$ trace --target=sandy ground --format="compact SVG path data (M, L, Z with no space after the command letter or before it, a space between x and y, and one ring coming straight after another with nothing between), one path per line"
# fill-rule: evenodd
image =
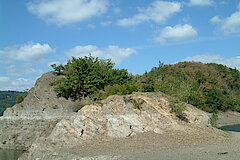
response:
M103 155L120 156L120 159L131 160L240 160L240 133L228 133L211 128L189 128L189 130L160 134L150 133L146 133L131 137L123 139L112 139L97 141L92 141L85 145L74 148L68 150L74 154L82 155L80 157L91 157Z

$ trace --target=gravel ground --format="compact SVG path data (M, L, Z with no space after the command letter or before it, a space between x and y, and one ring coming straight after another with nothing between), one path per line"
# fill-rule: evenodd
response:
M187 127L183 129L185 130L161 134L150 133L146 133L131 137L123 139L110 139L98 141L92 141L85 145L74 148L68 150L73 154L78 155L82 157L97 157L101 155L110 156L121 156L119 159L130 160L183 160L196 160L200 159L215 160L240 160L240 134L234 133L228 133L211 128L191 127Z
M240 133L235 133L230 134L232 135L227 140L223 141L219 141L212 144L208 143L204 144L185 146L178 148L161 149L154 151L152 151L130 155L128 157L129 160L239 160L240 158Z

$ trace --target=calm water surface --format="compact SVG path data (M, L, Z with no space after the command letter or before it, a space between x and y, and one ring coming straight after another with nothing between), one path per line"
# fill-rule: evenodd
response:
M227 131L229 131L240 132L240 124L236 125L233 125L220 127L220 129Z
M0 160L16 160L20 157L23 152L21 151L10 150L0 149Z

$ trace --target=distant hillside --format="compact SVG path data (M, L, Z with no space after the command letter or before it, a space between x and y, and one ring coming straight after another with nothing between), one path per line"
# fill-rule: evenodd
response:
M20 95L25 96L27 95L27 92L23 92L11 91L0 91L0 116L2 115L6 108L12 106L16 104L16 97Z
M160 64L159 67L155 67L149 72L141 76L137 77L138 83L143 85L149 91L153 91L157 92L160 91L164 93L178 98L183 101L187 102L201 109L209 112L213 112L217 110L221 110L224 111L229 110L240 111L240 74L239 70L235 69L229 68L223 65L213 63L207 64L192 62L182 62L177 64L171 65L166 65Z

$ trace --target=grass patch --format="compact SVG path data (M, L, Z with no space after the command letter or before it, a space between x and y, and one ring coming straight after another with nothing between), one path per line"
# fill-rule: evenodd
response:
M188 122L188 118L187 120L186 115L184 112L186 109L186 104L183 103L176 99L173 98L169 100L170 105L171 109L171 113L174 113L176 117L177 117L181 120L187 122Z

